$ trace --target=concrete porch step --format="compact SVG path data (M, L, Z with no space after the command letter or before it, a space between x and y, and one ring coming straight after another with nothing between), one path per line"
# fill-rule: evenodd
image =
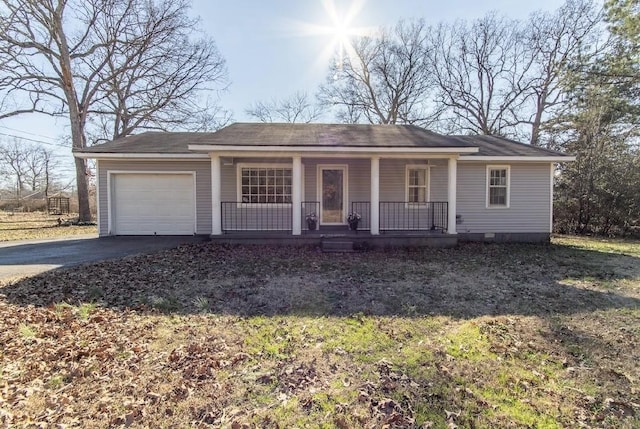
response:
M354 243L351 241L344 241L332 240L330 241L323 241L321 248L323 252L344 253L354 252Z

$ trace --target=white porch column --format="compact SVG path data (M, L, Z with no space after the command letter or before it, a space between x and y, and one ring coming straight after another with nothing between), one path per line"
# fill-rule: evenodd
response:
M212 235L222 235L222 224L221 201L221 163L220 156L216 154L211 154L211 178L212 200Z
M302 228L301 221L302 211L301 213L302 193L302 165L300 156L293 156L292 179L292 235L301 235L301 230Z
M379 235L379 227L380 223L379 212L380 192L379 162L379 156L371 156L371 185L370 208L370 235Z
M457 157L451 157L448 161L448 231L447 229L448 234L457 234L456 228L457 190Z

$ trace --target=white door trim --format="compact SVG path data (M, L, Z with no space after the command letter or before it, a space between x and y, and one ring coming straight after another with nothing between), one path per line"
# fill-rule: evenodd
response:
M321 225L347 225L348 205L349 200L348 195L348 164L317 164L317 198L320 204L319 223ZM343 220L339 223L328 223L322 221L323 211L323 194L322 189L323 185L322 180L322 170L343 170Z

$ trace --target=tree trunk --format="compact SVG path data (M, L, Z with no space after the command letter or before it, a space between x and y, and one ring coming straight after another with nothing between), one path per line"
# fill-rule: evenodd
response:
M44 191L45 199L47 200L47 204L48 206L48 201L49 181L49 159L48 157L45 161L45 184Z
M543 107L544 104L542 100L542 96L538 98L538 99L536 112L532 126L532 130L531 134L530 143L533 146L538 146L540 137L540 130L542 123L542 116L544 108Z
M89 203L89 197L86 173L86 163L85 159L75 157L75 162L78 203L79 221L83 222L87 222L91 221L91 215Z
M84 222L91 222L91 215L89 201L89 196L87 178L87 171L86 160L82 158L74 157L76 172L76 178L78 202L78 207L79 221ZM70 112L72 143L72 148L77 148L81 149L86 147L84 128L77 105L69 103Z
M79 103L73 79L70 50L64 30L62 17L65 3L61 3L56 10L53 18L55 29L59 37L61 85L66 98L69 110L69 116L71 129L72 145L72 149L82 149L86 147L85 133L86 115L87 105ZM78 200L78 213L80 222L90 222L91 218L86 170L86 161L80 158L74 157L76 172L76 180Z
M22 198L22 190L23 186L21 177L19 175L16 182L16 197L19 202L21 202Z

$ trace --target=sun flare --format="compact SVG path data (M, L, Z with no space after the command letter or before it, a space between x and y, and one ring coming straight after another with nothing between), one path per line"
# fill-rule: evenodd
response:
M362 28L354 27L353 22L363 7L365 2L364 0L353 0L347 9L342 11L338 9L335 0L323 0L323 5L324 9L331 21L332 25L327 27L326 31L328 35L333 36L329 46L329 53L335 55L339 66L341 65L344 59L345 55L350 55L352 49L352 38L365 35L370 30Z
M323 0L322 4L325 14L325 16L318 19L316 23L304 22L298 23L299 35L305 37L323 37L327 39L325 46L321 53L317 58L316 65L321 66L328 63L332 59L336 61L336 66L341 67L345 58L353 54L353 39L370 34L374 31L373 27L360 27L353 24L365 5L366 0L350 0L347 8L339 8L337 4L337 0ZM346 3L346 0L340 3Z

